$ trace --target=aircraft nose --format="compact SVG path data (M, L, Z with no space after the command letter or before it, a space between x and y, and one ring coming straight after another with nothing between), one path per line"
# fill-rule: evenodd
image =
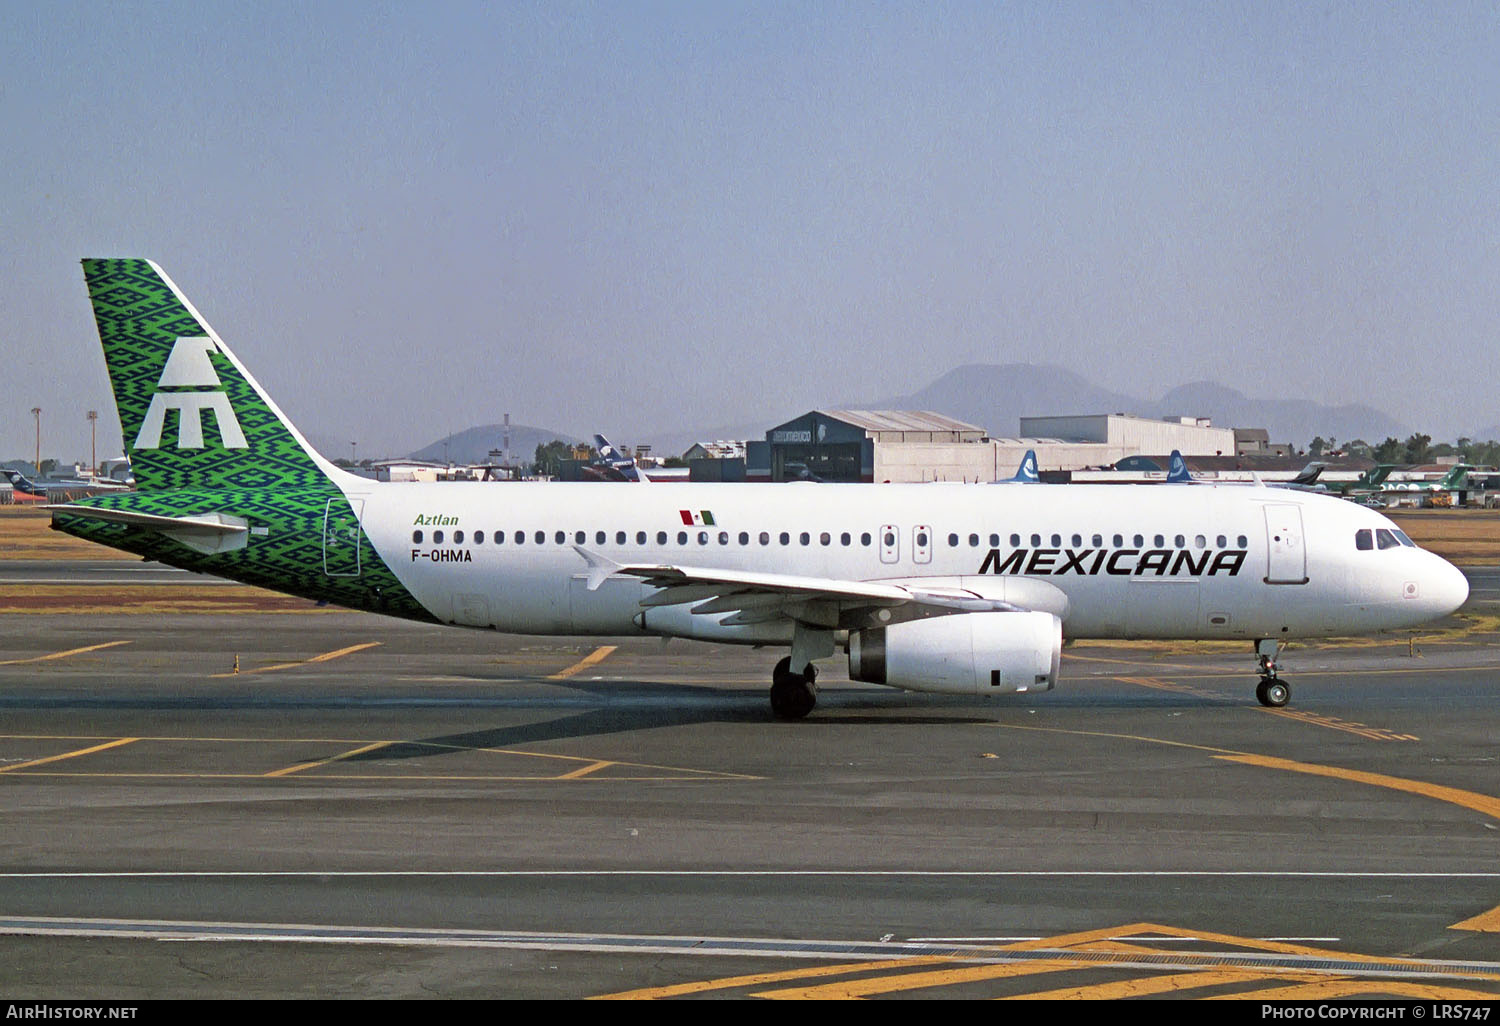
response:
M1433 566L1426 576L1424 583L1425 596L1434 608L1434 615L1446 615L1455 611L1467 601L1470 589L1467 579L1459 569L1440 557L1433 556Z

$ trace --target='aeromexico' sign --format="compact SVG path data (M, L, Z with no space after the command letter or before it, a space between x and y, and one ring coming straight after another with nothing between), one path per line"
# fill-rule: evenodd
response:
M978 574L1077 575L1117 575L1192 576L1237 575L1249 553L1244 549L1213 550L1163 549L1063 549L1059 548L1015 549L1002 559L1000 549L992 548L987 552Z

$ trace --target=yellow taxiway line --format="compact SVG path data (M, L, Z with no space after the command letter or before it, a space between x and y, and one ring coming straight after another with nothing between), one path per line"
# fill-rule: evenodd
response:
M60 659L103 649L129 644L130 640L117 640L109 642L33 657L0 661L0 666L28 664Z
M7 766L0 767L0 773L10 772L77 757L122 746L140 739L131 737L117 739L101 744L70 752Z
M303 660L270 665L243 671L235 671L210 675L214 678L222 678L240 675L249 675L299 667L329 661L363 650L379 646L382 642L374 641L354 645L322 654Z
M568 667L548 677L549 680L560 680L567 679L584 670L601 662L616 650L617 646L600 646L583 659Z

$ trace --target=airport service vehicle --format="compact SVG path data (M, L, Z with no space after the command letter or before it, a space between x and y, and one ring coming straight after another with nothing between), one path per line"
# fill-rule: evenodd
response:
M1252 486L971 486L835 484L682 484L671 487L549 483L496 486L374 482L337 469L308 444L167 276L147 259L101 259L82 262L137 488L51 507L54 528L165 563L339 605L433 623L524 634L666 636L790 649L772 671L771 708L781 718L803 717L816 705L816 662L843 647L852 679L916 691L984 696L1052 689L1057 680L1063 638L1246 639L1260 663L1259 701L1284 706L1290 694L1275 661L1282 640L1410 626L1452 612L1468 597L1467 581L1455 567L1418 547L1380 513L1330 496Z

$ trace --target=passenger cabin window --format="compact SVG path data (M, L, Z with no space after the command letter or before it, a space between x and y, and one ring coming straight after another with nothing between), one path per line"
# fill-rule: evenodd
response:
M1144 544L1144 537L1138 534L1133 536L1134 546L1138 548Z
M515 532L514 539L516 545L524 544L525 540L525 536L524 532L519 530Z
M780 532L778 541L781 545L785 546L790 544L790 534L787 532Z
M1062 542L1061 536L1058 534L1053 534L1051 537L1051 546L1054 548L1060 547Z
M1021 539L1018 534L1014 533L1010 535L1010 545L1013 547L1020 547Z
M1103 537L1098 534L1093 534L1091 541L1092 545L1097 548L1103 546Z
M560 545L566 543L566 532L560 530L555 532L555 543Z
M989 546L992 548L997 548L1000 544L1000 536L994 532L989 535Z
M1123 546L1123 536L1119 534L1114 534L1112 540L1114 547L1118 548Z
M596 534L596 538L595 543L601 545L605 544L606 540L606 534L602 531L598 531Z
M1163 535L1158 534L1154 536L1154 545L1156 548L1160 548L1166 543Z
M413 543L418 544L423 543L424 533L420 530L416 530L413 532L412 539Z
M623 531L617 531L615 537L616 545L626 545L628 538L627 533ZM604 532L600 532L601 536Z
M846 547L850 545L852 540L851 535L847 532L843 532L840 536L841 545Z
M868 532L863 532L861 535L861 545L867 547L871 545L872 537Z
M461 544L464 539L464 533L461 529L454 532L453 540L454 544Z
M832 540L830 532L821 532L819 539L821 545L826 546L830 545Z
M748 532L740 532L738 536L738 543L742 546L747 546L751 540Z
M1227 540L1226 536L1220 535L1216 539L1216 543L1217 547L1222 548L1227 547Z
M679 531L677 537L677 543L680 545L686 545L688 541L688 534L684 531Z
M586 532L580 530L575 532L575 544L581 545L585 543L587 537Z
M646 545L648 536L646 532L642 531L638 531L635 536L637 545Z
M496 544L503 544L506 536L504 531L497 530L493 534L493 539Z
M1248 540L1246 536L1240 534L1237 538L1238 547L1243 548L1248 547Z
M950 533L948 537L948 544L952 547L957 547L959 543L959 536L955 533ZM919 544L923 544L923 542L919 540Z
M759 533L758 540L760 545L765 546L770 544L770 534L764 531Z
M1041 546L1041 536L1038 534L1031 534L1030 541L1031 547L1038 548Z
M668 538L667 533L663 531L659 531L656 536L657 545L666 545Z
M1174 546L1179 549L1185 547L1185 537L1179 534L1174 537Z
M1399 547L1400 543L1391 531L1384 528L1376 530L1375 535L1377 547L1381 550L1397 547Z
M433 532L433 540L434 544L441 544L444 538L444 534L441 530Z
M483 544L485 535L483 530L479 530L474 533L474 544Z
M545 532L539 530L534 533L534 540L536 544L545 544Z
M978 533L971 533L969 536L969 543L970 547L978 547L980 543L980 539Z
M1368 551L1373 550L1374 545L1373 540L1373 532L1369 529L1360 529L1355 534L1355 541L1356 549L1360 551Z
M807 546L810 542L810 534L807 532L801 532L799 536L800 545Z
M1082 544L1082 536L1078 534L1073 534L1071 537L1071 542L1074 547L1080 547Z

